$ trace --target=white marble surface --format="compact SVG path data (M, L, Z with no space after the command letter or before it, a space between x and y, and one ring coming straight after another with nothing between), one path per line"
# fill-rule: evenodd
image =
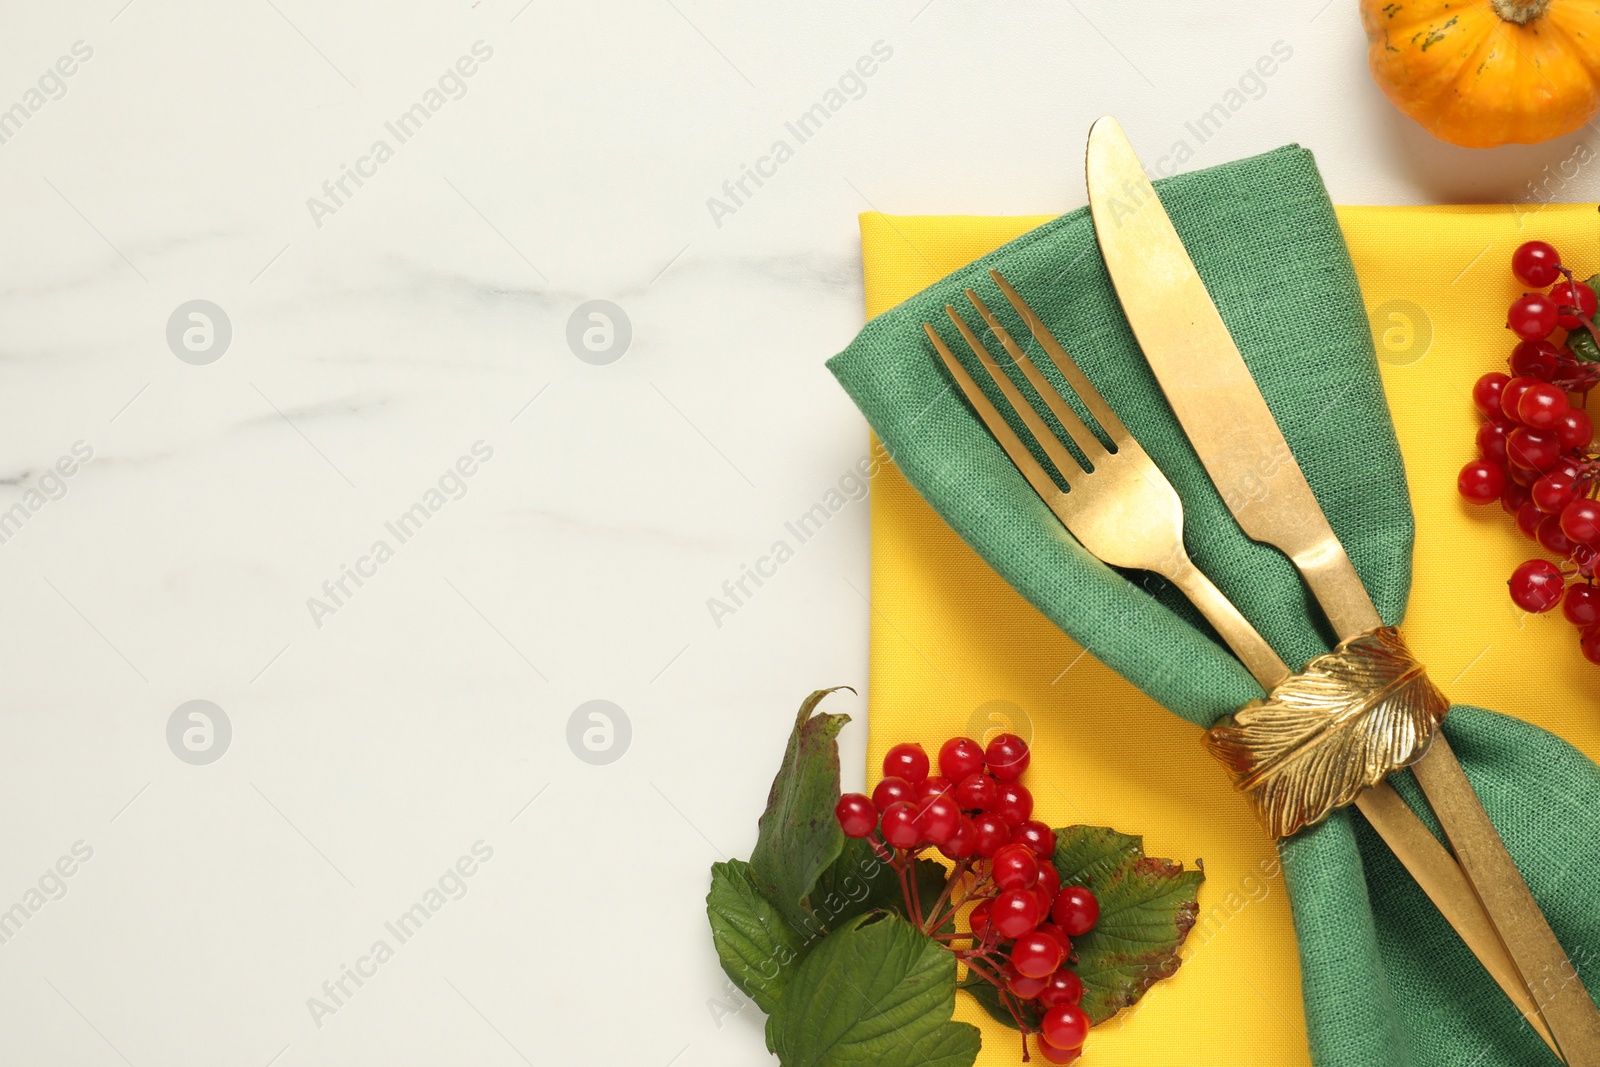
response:
M948 0L756 6L689 0L312 3L302 0L11 2L0 16L0 109L20 102L0 151L6 229L0 264L0 508L24 507L0 550L6 678L0 725L0 910L21 903L27 919L0 946L0 1061L9 1064L746 1064L765 1061L758 1011L737 1012L714 961L701 909L710 861L745 853L795 702L816 685L866 682L867 507L853 500L720 627L706 603L849 470L865 449L865 425L821 365L862 323L856 211L1052 213L1081 204L1081 140L1093 116L1114 110L1149 157L1184 139L1196 168L1296 140L1315 149L1336 200L1368 203L1514 199L1558 169L1578 140L1477 155L1438 145L1393 112L1369 82L1351 0L1259 5L1090 1L969 6ZM565 341L569 315L588 299L613 300L631 321L632 345L608 366L581 362ZM633 731L622 759L591 766L568 749L568 718L594 698L622 707ZM232 342L204 366L177 359L165 336L174 309L200 298L224 309ZM168 719L192 699L223 708L233 734L221 759L194 766L168 746ZM1291 54L1203 144L1186 127L1276 46ZM473 876L405 943L385 929L481 841ZM805 144L785 129L875 47L890 54ZM382 938L395 953L329 1014L307 1005ZM404 544L386 528L441 481L451 495ZM758 162L770 176L719 219L706 203ZM437 111L405 142L385 127L442 84ZM370 575L334 600L321 591L349 565ZM458 482L446 475L476 444L493 455ZM1555 195L1593 200L1599 182L1587 171ZM333 200L321 188L358 165L368 176ZM847 730L847 762L858 777L863 725ZM782 138L793 158L761 163ZM362 563L380 539L394 556Z

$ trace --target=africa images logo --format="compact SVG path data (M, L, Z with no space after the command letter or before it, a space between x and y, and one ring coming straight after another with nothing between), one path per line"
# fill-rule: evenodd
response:
M766 153L757 157L753 165L741 164L739 176L724 181L720 191L722 195L709 197L706 203L712 222L720 229L725 216L733 215L753 197L755 191L777 175L780 167L795 157L798 148L814 138L833 117L844 109L850 101L862 99L868 93L868 82L894 55L894 49L883 39L870 45L870 54L862 55L836 79L836 83L825 90L820 99L783 126L788 137L776 137Z
M414 138L428 121L451 101L463 99L468 92L468 80L495 55L492 47L480 39L471 46L469 55L462 55L438 77L436 84L426 89L419 100L383 126L394 143L384 137L375 138L367 153L358 157L352 165L341 164L338 176L324 181L321 190L323 197L311 196L306 201L308 212L317 229L322 229L325 217L337 214L366 182L378 175L380 167L393 159L399 147Z

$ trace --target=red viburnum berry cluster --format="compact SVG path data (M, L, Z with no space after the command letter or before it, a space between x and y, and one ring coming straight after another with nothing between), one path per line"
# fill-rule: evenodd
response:
M1046 824L1031 819L1034 798L1018 780L1031 761L1027 743L1013 734L999 734L985 748L966 736L948 739L939 750L937 775L930 776L930 760L920 744L906 743L892 747L883 760L884 775L870 797L856 793L843 795L836 806L837 819L847 836L868 839L876 852L898 872L908 915L922 917L922 931L944 943L971 972L992 984L1024 1037L1023 1060L1028 1060L1026 1034L1035 1034L1039 1053L1051 1064L1071 1063L1079 1057L1091 1023L1080 1005L1084 984L1070 966L1073 955L1071 939L1090 932L1099 918L1099 902L1086 887L1062 884L1053 863L1056 835ZM914 873L916 856L933 846L954 864L941 897L928 909L922 908ZM968 933L939 933L961 907L971 902Z
M1600 557L1600 456L1594 449L1594 429L1588 413L1572 403L1574 393L1582 404L1600 377L1600 363L1579 359L1571 347L1574 336L1586 330L1595 338L1594 319L1600 299L1590 284L1576 280L1553 246L1539 240L1521 244L1512 257L1512 270L1523 283L1541 289L1563 278L1546 293L1526 293L1511 304L1507 326L1521 339L1509 358L1510 376L1496 371L1483 375L1473 387L1473 400L1485 419L1476 436L1480 457L1464 466L1457 479L1461 496L1475 504L1501 503L1522 533L1561 561L1560 565L1539 557L1517 567L1508 583L1511 599L1525 610L1542 614L1562 604L1565 617L1579 629L1581 650L1587 659L1600 665L1600 592L1594 584ZM1549 338L1558 328L1569 332L1560 346Z

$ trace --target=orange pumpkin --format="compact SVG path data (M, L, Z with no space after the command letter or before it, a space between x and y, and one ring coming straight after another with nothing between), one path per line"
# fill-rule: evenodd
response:
M1493 147L1509 143L1537 143L1570 133L1588 122L1600 106L1600 0L1361 0L1362 17L1369 41L1369 63L1376 82L1397 107L1442 140L1466 147Z

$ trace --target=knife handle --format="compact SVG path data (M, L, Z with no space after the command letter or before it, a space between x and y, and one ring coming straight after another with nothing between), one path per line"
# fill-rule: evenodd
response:
M1358 795L1355 804L1521 1014L1559 1058L1571 1048L1559 1047L1543 1016L1553 1008L1547 982L1544 999L1533 992L1523 975L1542 968L1548 975L1552 960L1567 960L1554 939L1530 895L1521 921L1538 923L1548 940L1534 949L1534 961L1515 958L1490 911L1485 896L1386 780ZM1164 576L1183 592L1268 692L1290 675L1289 667L1207 576L1182 551ZM1382 624L1346 554L1335 540L1336 551L1316 559L1317 568L1303 571L1322 604L1345 605L1346 623L1370 616L1372 628ZM1468 793L1449 808L1482 811L1457 765L1455 772ZM1567 1009L1576 1018L1568 1022L1563 1033L1582 1032L1582 1004ZM1574 975L1557 994L1589 998ZM1440 731L1436 732L1430 756L1437 760L1449 748ZM1511 860L1490 825L1487 834L1509 865ZM1426 758L1414 767L1419 780L1429 777ZM1457 793L1453 784L1435 784L1441 796ZM1510 884L1501 871L1487 883L1503 887ZM1569 1060L1573 1065L1594 1063L1580 1053ZM1317 590L1319 584L1339 590L1337 596ZM1512 881L1528 893L1512 865ZM1488 848L1480 838L1476 844L1480 857ZM1471 818L1452 815L1452 824ZM1436 801L1430 799L1437 813L1444 800Z
M1545 918L1457 760L1442 730L1437 730L1427 754L1411 767L1470 885L1543 1018L1558 1055L1570 1067L1600 1067L1600 1013ZM1327 535L1293 558L1341 640L1383 625L1358 574L1330 528ZM1517 997L1512 998L1526 1014L1526 1009ZM1487 959L1485 965L1501 981Z
M1558 1053L1569 1067L1600 1067L1600 1014L1565 951L1554 934L1479 801L1441 729L1436 732L1428 754L1411 768L1463 869L1523 977L1559 1047Z
M1354 804L1524 1018L1551 1050L1560 1055L1556 1042L1544 1022L1539 1004L1523 980L1522 975L1460 866L1387 780L1359 794Z

